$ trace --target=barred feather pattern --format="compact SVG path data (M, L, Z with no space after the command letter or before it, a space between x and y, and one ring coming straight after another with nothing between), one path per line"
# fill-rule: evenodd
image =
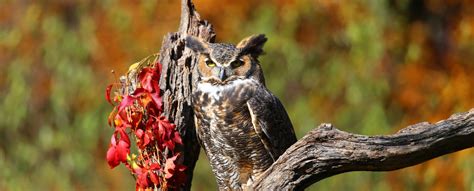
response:
M193 95L193 101L197 135L200 143L209 159L220 190L247 190L250 185L296 140L292 126L287 114L279 100L258 80L251 78L239 78L224 84L217 84L206 82L198 82L196 90Z

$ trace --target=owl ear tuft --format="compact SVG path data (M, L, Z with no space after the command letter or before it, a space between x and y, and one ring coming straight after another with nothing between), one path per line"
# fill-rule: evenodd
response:
M208 51L208 43L207 43L196 37L189 35L187 35L186 38L185 43L186 41L186 47L190 48L191 49L195 52L200 53L207 53Z
M257 35L253 35L246 38L239 42L237 46L241 51L242 56L243 55L246 54L250 54L255 57L257 57L263 53L263 47L267 39L264 34L261 34Z

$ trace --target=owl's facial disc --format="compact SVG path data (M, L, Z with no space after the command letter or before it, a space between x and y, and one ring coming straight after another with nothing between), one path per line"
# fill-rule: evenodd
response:
M186 47L189 48L199 55L198 67L197 68L201 82L216 85L225 85L234 80L250 78L254 78L264 83L262 73L257 58L263 52L262 48L267 39L264 35L253 35L244 39L236 45L224 43L210 43L206 42L201 39L191 36L186 36Z

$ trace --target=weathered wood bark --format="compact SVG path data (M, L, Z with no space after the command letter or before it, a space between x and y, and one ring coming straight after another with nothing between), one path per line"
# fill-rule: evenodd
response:
M330 124L323 124L310 132L286 151L264 174L261 179L257 180L254 185L255 190L301 190L318 181L340 173L352 171L387 171L394 170L415 165L442 155L473 147L474 143L474 108L467 112L453 115L448 119L432 124L425 122L409 126L392 135L382 136L368 136L352 134L338 130Z
M160 82L160 88L163 93L163 104L165 116L176 125L183 138L184 148L184 163L187 167L187 182L184 189L188 190L190 189L194 167L199 155L200 148L195 135L193 112L191 106L191 94L193 85L195 81L193 73L195 64L197 60L189 50L185 51L184 37L187 35L197 36L207 41L213 41L215 36L212 26L206 21L201 20L199 15L195 10L191 0L181 0L181 20L178 32L168 34L164 39L162 44L162 48L160 52L159 61L163 66Z

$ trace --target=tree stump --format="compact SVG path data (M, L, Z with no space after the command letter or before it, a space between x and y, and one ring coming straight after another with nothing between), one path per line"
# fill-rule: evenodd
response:
M185 49L185 45L184 38L188 35L196 36L208 42L213 42L215 37L212 25L206 21L201 20L192 3L191 0L181 0L181 19L178 32L168 34L163 41L159 57L159 61L162 65L162 73L160 81L160 88L163 94L163 107L165 116L175 124L183 139L184 151L184 163L187 167L186 173L187 177L187 181L185 186L185 190L190 190L194 167L199 155L200 146L197 141L194 124L193 111L191 105L191 94L193 90L193 85L196 81L195 67L197 59L190 50Z

